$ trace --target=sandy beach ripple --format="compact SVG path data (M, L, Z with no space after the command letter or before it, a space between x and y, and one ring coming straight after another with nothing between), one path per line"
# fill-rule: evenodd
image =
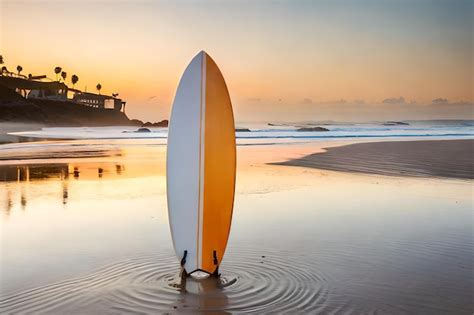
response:
M339 147L327 148L325 152L312 154L296 159L273 164L308 167L334 171L351 172L392 176L439 177L445 178L474 179L474 166L473 162L474 144L474 139L464 140L444 140L422 141L397 141L358 143Z

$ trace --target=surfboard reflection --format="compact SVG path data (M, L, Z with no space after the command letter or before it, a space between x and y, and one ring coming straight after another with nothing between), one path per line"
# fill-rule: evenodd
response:
M219 311L219 313L228 314L228 312L222 312L222 310L226 308L229 303L225 290L225 288L235 282L235 279L229 280L221 276L209 276L204 278L189 276L183 278L178 282L176 287L180 290L181 293L178 297L176 303L173 303L173 308L177 310Z

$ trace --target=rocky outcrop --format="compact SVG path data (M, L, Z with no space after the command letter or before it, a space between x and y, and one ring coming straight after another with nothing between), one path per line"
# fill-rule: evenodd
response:
M45 113L46 119L44 122L49 125L62 126L124 126L131 125L130 119L122 112L114 110L104 109L97 109L79 105L71 102L66 102L43 100L34 100L34 104L39 106L41 110Z
M141 120L137 119L131 119L130 121L130 125L135 126L142 126L143 124L143 122Z
M134 132L141 133L147 133L151 132L151 130L147 128L140 128L138 129Z
M322 127L304 127L297 129L297 131L306 132L319 132L330 131L329 129Z
M169 122L167 121L169 120L161 120L163 121L153 123L149 122L142 124L142 127L168 127Z
M247 128L236 128L235 131L238 132L251 132L251 130Z
M382 125L389 126L408 125L409 125L409 123L396 121L389 121L382 123Z

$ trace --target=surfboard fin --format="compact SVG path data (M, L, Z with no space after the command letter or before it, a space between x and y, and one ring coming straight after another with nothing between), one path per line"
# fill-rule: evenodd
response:
M187 250L184 250L184 253L182 258L180 262L180 264L183 268L184 264L185 266L187 254Z

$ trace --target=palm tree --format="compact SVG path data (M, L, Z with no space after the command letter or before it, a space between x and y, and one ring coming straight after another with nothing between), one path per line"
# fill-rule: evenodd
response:
M16 69L17 69L18 75L20 75L20 74L23 69L21 65L18 65Z
M77 83L79 79L77 75L74 74L73 76L72 74L71 81L73 85L73 89L76 83Z
M96 87L97 91L98 90L100 96L100 91L102 87L100 83L98 83Z
M2 75L5 73L6 74L10 73L9 72L6 66L2 66L1 71Z
M56 68L55 66L54 73L55 71L57 81L59 81L58 76L61 72L62 70L62 68L58 66Z
M62 76L64 83L65 81L67 76L67 72L63 71L61 73L61 78Z
M119 94L120 93L112 93L113 98L116 98Z

